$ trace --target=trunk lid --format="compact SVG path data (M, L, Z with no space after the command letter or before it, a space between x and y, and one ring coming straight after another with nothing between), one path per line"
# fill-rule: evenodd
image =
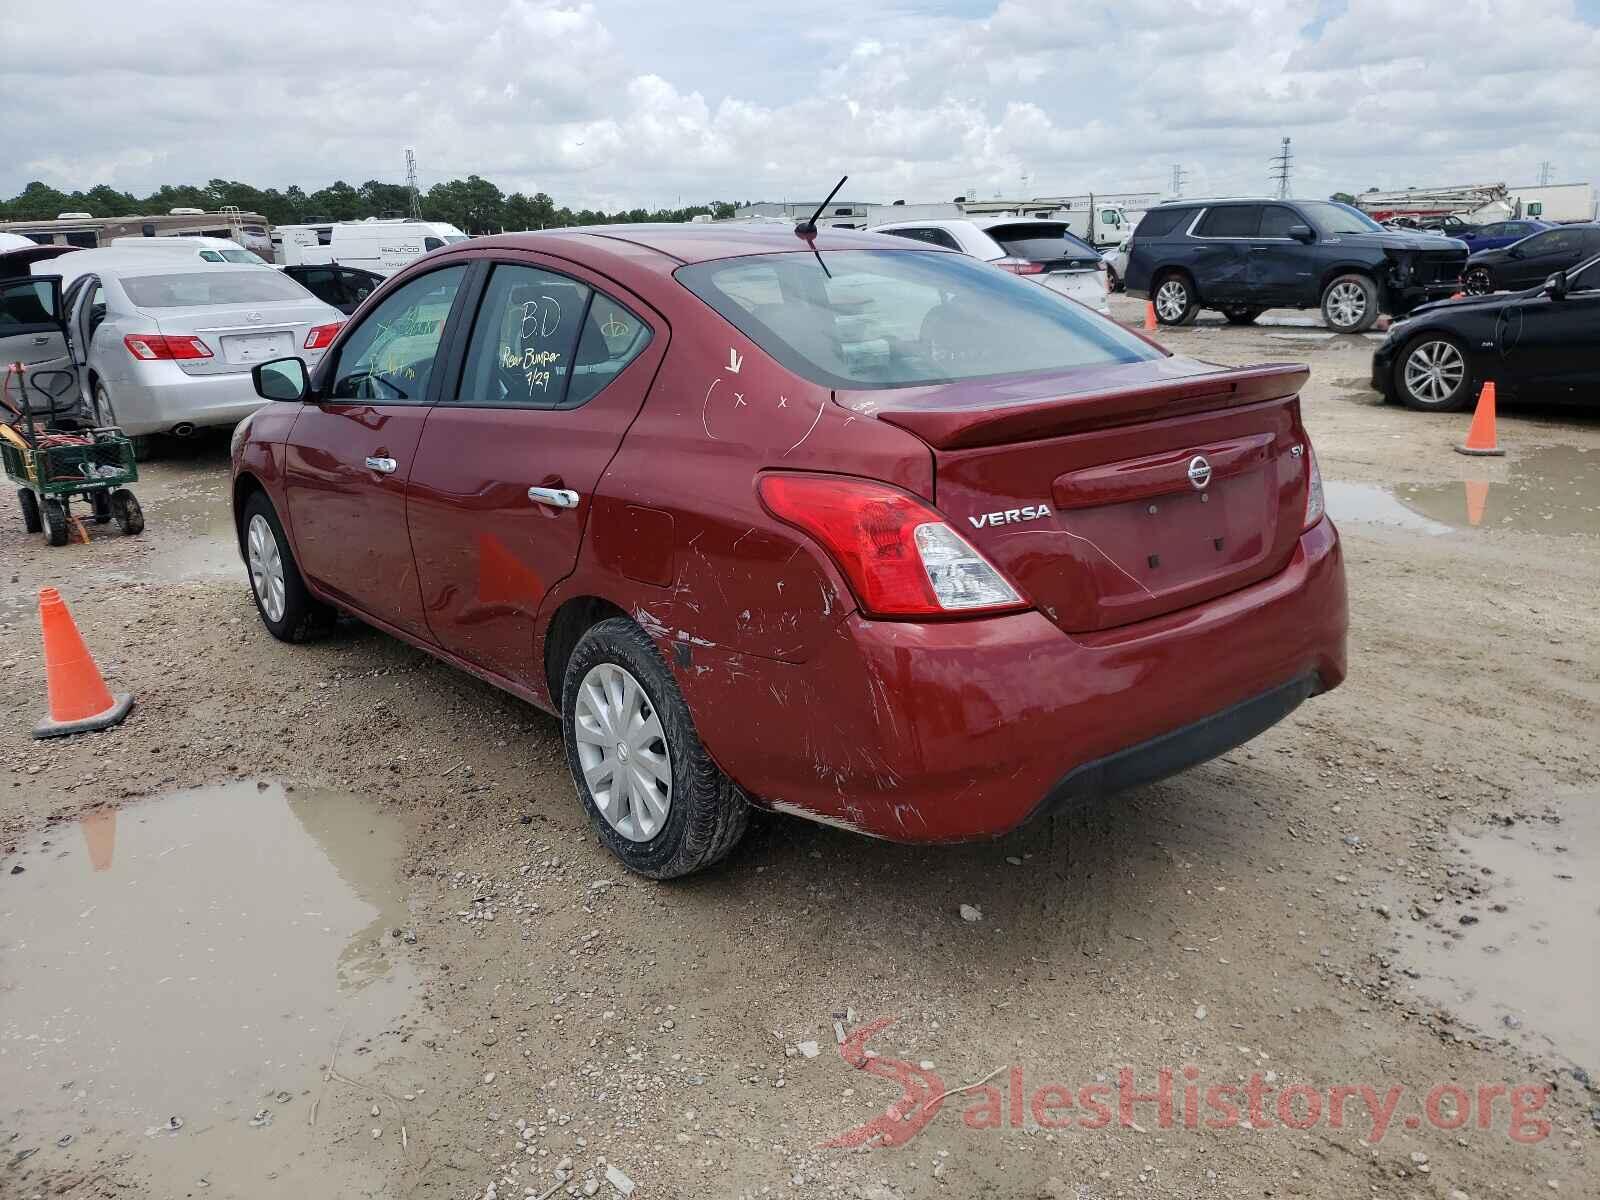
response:
M1060 627L1070 632L1092 632L1158 616L1255 583L1286 568L1302 530L1310 451L1298 414L1298 392L1309 372L1296 364L1224 369L1180 357L1100 368L900 390L838 393L838 403L914 433L933 448L937 504L955 526Z
M167 335L194 335L211 350L212 358L178 360L178 364L187 375L248 373L255 364L276 358L298 355L305 357L304 342L311 327L344 319L337 311L309 297L302 301L267 302L224 308L152 308L143 310L156 322L157 332Z

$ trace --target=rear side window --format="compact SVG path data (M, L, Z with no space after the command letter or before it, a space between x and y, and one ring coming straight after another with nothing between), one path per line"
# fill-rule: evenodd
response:
M425 401L429 381L446 322L466 272L465 265L455 265L417 277L391 293L352 331L342 348L331 392L333 399L370 401L377 404Z
M939 246L948 249L960 251L960 247L952 235L945 230L934 227L917 227L882 231L889 235Z
M426 251L432 251L441 248L445 243L443 239L433 236L427 236L424 240L424 246Z
M1196 237L1255 237L1260 221L1262 208L1258 205L1229 205L1210 208L1195 230Z
M458 402L475 406L553 409L562 406L574 367L574 352L590 305L591 288L564 276L523 265L497 264L493 269L474 324L458 396Z
M596 395L642 351L652 337L649 327L620 304L604 294L595 293L590 303L576 349L566 397L561 407L576 407Z
M675 277L787 369L822 386L838 388L894 388L1010 374L1050 372L1084 366L1143 361L1161 357L1161 352L1118 326L1042 286L965 256L928 254L910 249L794 252L709 261L680 267Z
M1170 234L1181 225L1186 225L1193 215L1196 209L1181 207L1160 207L1147 212L1136 228L1134 236L1139 239L1152 239Z

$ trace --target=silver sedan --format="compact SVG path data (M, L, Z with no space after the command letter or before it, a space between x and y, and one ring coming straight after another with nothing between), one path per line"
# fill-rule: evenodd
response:
M255 363L297 355L314 368L346 317L270 266L188 263L116 249L87 250L33 265L33 275L62 275L68 344L40 348L55 357L33 354L34 370L74 372L82 397L101 421L117 424L132 437L159 434L186 436L200 428L235 424L264 403L255 392L250 372Z

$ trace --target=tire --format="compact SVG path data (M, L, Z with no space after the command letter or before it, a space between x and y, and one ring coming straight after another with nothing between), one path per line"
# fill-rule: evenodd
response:
M41 511L43 527L49 546L58 547L67 544L69 530L66 507L61 501L51 498L45 498L41 504Z
M90 493L90 502L92 507L94 524L103 525L109 523L113 517L113 507L109 494L103 490L98 490Z
M110 515L114 516L124 535L133 536L142 533L145 527L145 520L142 513L142 508L133 493L127 489L117 489L110 494Z
M1106 269L1107 278L1106 280L1108 293L1115 294L1123 291L1123 284L1115 268L1107 264Z
M240 522L245 560L253 598L262 621L271 635L282 641L296 643L310 640L332 628L336 615L333 609L312 597L305 585L272 504L263 492L255 492L246 503Z
M1325 287L1321 302L1321 310L1324 321L1334 332L1351 334L1365 332L1375 323L1379 315L1379 296L1375 283L1367 276L1353 273L1336 277Z
M1412 340L1397 358L1394 370L1395 393L1405 406L1414 410L1432 412L1456 412L1467 407L1473 395L1474 377L1470 360L1462 343L1453 337L1435 332L1424 332Z
M619 616L596 623L577 643L563 673L562 722L569 766L581 801L604 844L630 871L651 878L668 880L702 870L726 857L747 830L750 806L744 793L713 763L699 739L689 710L653 643L633 621ZM614 744L609 731L619 711L629 734ZM625 795L617 795L619 766L630 785ZM630 764L654 763L644 771ZM594 786L603 787L600 800Z
M1230 325L1252 325L1266 309L1261 308L1245 306L1235 306L1221 311Z
M31 534L40 533L43 528L38 498L31 488L18 488L17 495L22 514L25 531Z
M1150 294L1158 322L1163 325L1176 326L1193 324L1199 309L1198 299L1191 281L1183 274L1173 273L1161 277Z
M94 408L94 418L97 425L102 426L113 426L117 424L115 412L109 393L101 380L96 379L93 386L92 396Z
M1469 295L1489 295L1495 290L1495 282L1493 274L1489 268L1482 266L1475 266L1465 272L1462 278L1462 290Z

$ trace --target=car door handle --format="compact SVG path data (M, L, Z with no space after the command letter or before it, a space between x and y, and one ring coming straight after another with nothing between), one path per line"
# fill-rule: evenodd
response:
M530 501L560 508L569 509L577 507L580 501L579 493L568 489L539 487L531 487L526 491Z
M41 335L33 338L32 344L37 345L48 345L51 339L48 335Z
M368 456L365 460L365 464L368 469L381 474L392 474L397 468L397 463L395 459L387 457Z

